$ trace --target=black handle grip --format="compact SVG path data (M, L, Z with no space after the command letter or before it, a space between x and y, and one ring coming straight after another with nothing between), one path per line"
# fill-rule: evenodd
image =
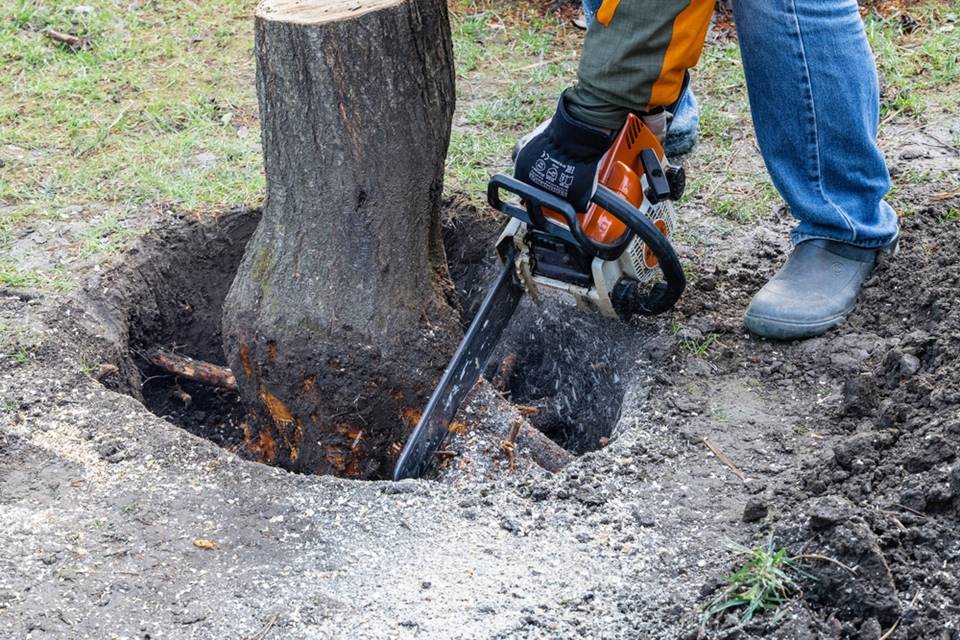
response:
M592 201L623 222L629 229L613 244L598 243L588 238L580 227L577 214L570 203L540 189L499 173L493 177L488 186L488 201L492 207L508 215L561 238L579 248L588 255L606 260L617 260L635 234L648 246L658 260L665 282L656 284L649 293L634 300L635 312L644 315L653 315L670 310L682 294L686 285L684 271L670 242L650 220L631 204L603 185L599 185ZM524 206L502 201L500 195L501 188L521 197ZM543 215L543 207L559 212L567 223L566 227Z
M645 149L641 151L640 158L648 184L648 187L645 195L652 204L656 204L671 197L671 192L670 185L659 158L653 149Z
M488 201L491 206L505 214L518 219L543 231L559 237L577 247L590 257L598 257L604 260L616 260L622 255L633 236L631 232L625 233L614 242L609 244L593 241L583 231L580 225L577 213L569 202L533 186L508 176L497 174L488 183ZM500 195L501 188L520 197L524 206L502 201ZM557 212L564 218L566 225L562 225L544 215L543 208Z

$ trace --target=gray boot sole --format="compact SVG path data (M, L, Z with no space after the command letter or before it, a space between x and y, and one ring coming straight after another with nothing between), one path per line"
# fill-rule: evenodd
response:
M798 323L786 322L775 319L757 316L747 312L744 317L744 326L755 335L781 341L796 340L818 336L843 323L852 311L855 304L840 314L814 323Z

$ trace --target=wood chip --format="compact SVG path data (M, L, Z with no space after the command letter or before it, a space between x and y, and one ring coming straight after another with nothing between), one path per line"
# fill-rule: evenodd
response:
M100 364L94 377L96 380L100 381L105 378L119 372L118 366L108 363Z
M206 550L215 550L219 549L218 543L213 540L207 539L197 539L193 541L193 545L198 548Z

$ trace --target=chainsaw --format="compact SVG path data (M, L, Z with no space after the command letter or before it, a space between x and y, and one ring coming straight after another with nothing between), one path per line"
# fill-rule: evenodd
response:
M495 246L502 266L400 455L392 479L420 478L444 440L460 404L476 383L525 292L538 302L547 291L571 298L580 307L596 310L602 315L627 320L635 315L652 315L671 310L685 288L685 274L669 239L674 227L673 202L681 197L685 181L683 168L669 165L657 137L646 128L640 118L631 113L600 165L597 189L586 212L577 212L568 202L543 190L502 174L495 175L488 184L488 203L509 218ZM519 200L503 200L504 191L517 196ZM663 280L654 282L659 272Z

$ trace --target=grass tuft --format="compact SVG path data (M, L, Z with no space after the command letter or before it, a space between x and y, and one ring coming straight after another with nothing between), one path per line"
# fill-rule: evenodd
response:
M956 222L960 221L960 208L951 208L946 211L940 218L941 223L946 224L956 223Z
M731 545L732 550L743 559L742 564L724 580L728 585L705 606L701 622L704 626L721 613L729 611L740 611L739 623L744 625L752 621L756 615L772 612L772 622L777 623L785 613L787 606L800 591L797 581L800 577L812 577L800 568L800 556L790 556L784 547L774 551L772 540L765 546L752 549L737 544Z
M707 355L712 348L720 345L719 337L715 334L711 333L699 339L691 338L683 338L680 343L680 348L692 356L701 358Z

